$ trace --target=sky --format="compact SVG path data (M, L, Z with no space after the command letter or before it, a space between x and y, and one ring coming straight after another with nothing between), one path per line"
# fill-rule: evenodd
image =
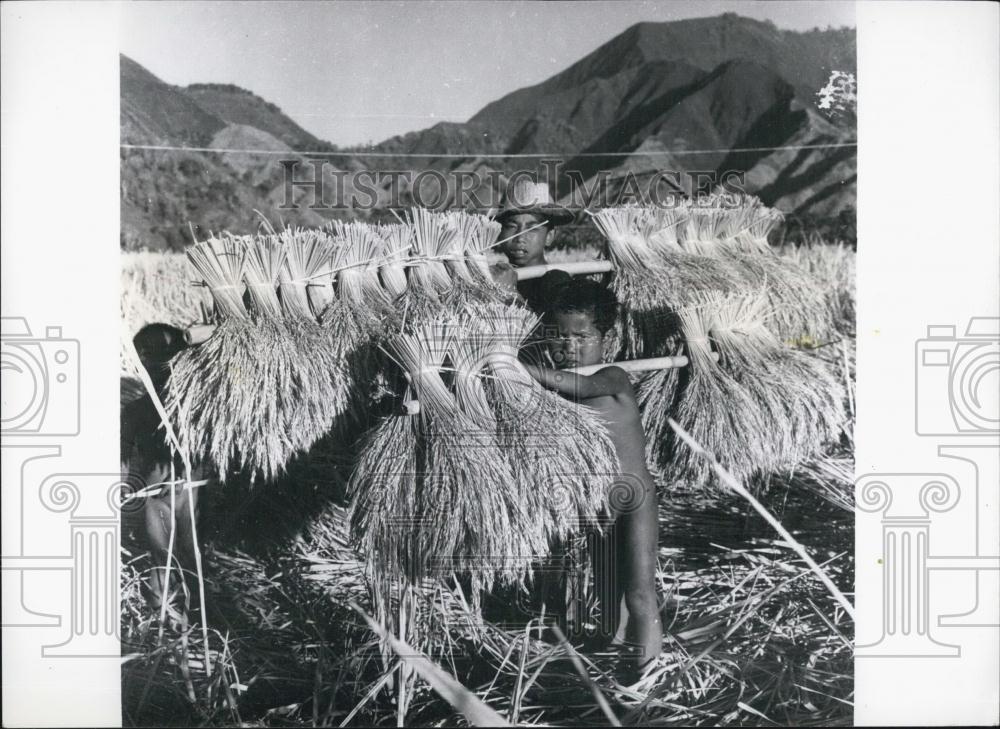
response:
M360 144L427 127L444 120L465 121L486 104L516 89L538 83L562 70L636 22L673 20L731 12L774 22L778 27L798 30L855 25L854 1L793 2L642 0L618 2L481 2L413 0L406 2L134 2L121 4L121 51L169 84L184 85L199 82L231 83L250 90L273 103L315 136L340 145Z

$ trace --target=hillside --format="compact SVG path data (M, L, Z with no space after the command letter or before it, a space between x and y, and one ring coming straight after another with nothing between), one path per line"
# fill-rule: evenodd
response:
M852 215L856 196L855 130L832 124L815 107L815 93L825 84L832 70L855 71L855 34L849 29L797 32L779 29L769 23L728 14L717 17L634 25L556 75L534 86L518 89L483 107L465 123L444 122L355 151L353 157L331 156L323 172L330 195L338 186L335 176L343 170L342 194L355 190L359 170L474 171L507 175L518 169L539 169L537 158L506 158L502 155L544 155L562 160L566 174L554 182L557 195L567 202L585 203L577 181L591 189L603 178L608 201L668 169L678 176L665 187L689 193L713 187L707 174L744 173L747 190L800 220ZM121 59L121 131L123 143L215 148L221 152L122 150L122 246L178 249L190 240L189 220L200 235L211 229L249 230L257 225L256 209L275 221L314 226L329 217L370 213L308 209L305 190L295 190L300 210L282 210L284 187L281 159L301 159L293 150L336 151L336 147L312 135L273 104L247 90L227 84L201 83L182 88L168 85L124 55ZM380 206L388 203L388 183L374 189ZM398 204L408 204L413 196L403 180ZM427 156L365 156L365 152ZM232 152L228 150L264 150L273 154ZM298 176L312 176L308 166Z
M225 122L173 87L166 84L137 63L124 56L120 56L121 101L120 106L121 138L123 142L144 143L182 143L192 146L205 146L215 133L225 126Z
M622 74L632 78L638 70L651 63L662 62L661 69L677 64L708 72L733 59L746 59L771 70L790 84L803 101L811 103L815 92L825 84L833 69L855 72L856 66L856 44L853 30L838 30L799 32L778 29L773 24L728 13L720 16L663 23L641 23L634 25L564 71L537 85L515 91L486 106L469 120L485 124L499 133L511 134L521 120L537 115L539 110L547 107L552 96L576 92L596 80L612 82Z
M766 148L851 144L856 130L836 127L819 114L815 106L815 93L826 83L832 70L856 71L855 31L847 29L801 32L779 30L772 24L728 14L717 17L634 25L561 72L535 86L519 89L484 107L465 124L445 123L385 141L374 149L382 153L423 153L540 154L561 158L576 177L559 179L557 189L564 202L583 203L577 179L591 189L602 174L613 201L631 171L641 186L664 168L679 173L680 188L687 193L694 191L699 173L715 174L717 179L730 170L746 174L746 188L787 213L800 216L827 217L855 207L856 150L851 146L804 150ZM486 163L506 173L526 165L525 160L492 157ZM426 164L445 171L464 161L430 157ZM405 166L406 158L371 160L371 166ZM762 151L732 153L733 149L756 149Z
M285 143L289 148L308 151L335 151L336 147L310 134L282 112L280 108L249 91L230 84L217 84L204 83L188 85L182 92L208 112L230 124L252 127L263 131Z
M275 155L122 149L121 156L121 247L125 248L180 249L191 242L191 227L199 238L214 230L250 232L261 222L256 210L272 221L313 226L324 224L326 218L304 206L298 210L281 209L284 192L280 159L298 159L294 153ZM185 89L167 84L130 59L121 55L121 140L123 144L258 150L285 152L300 144L311 151L331 146L308 134L273 105L236 87L209 85ZM327 183L332 184L333 167L326 170ZM243 99L241 104L227 102L233 98ZM214 112L226 109L225 117ZM220 97L210 98L216 89Z

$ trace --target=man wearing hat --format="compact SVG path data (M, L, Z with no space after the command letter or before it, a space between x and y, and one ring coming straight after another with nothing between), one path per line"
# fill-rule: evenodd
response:
M554 239L554 226L570 222L574 216L568 208L551 202L548 185L518 178L509 191L500 210L495 219L502 224L499 250L505 254L513 269L546 264L545 247ZM517 290L533 310L540 312L544 309L550 288L568 278L568 274L560 271L553 271L540 278L517 282Z

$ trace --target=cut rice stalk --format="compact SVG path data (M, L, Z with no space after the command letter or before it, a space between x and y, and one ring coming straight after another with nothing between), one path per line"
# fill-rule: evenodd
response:
M476 217L461 211L446 213L446 223L454 232L445 255L445 265L453 281L460 281L471 284L474 280L468 265L465 254L466 241L475 234L478 223Z
M646 437L646 460L659 471L669 471L673 456L673 437L668 422L668 414L676 412L683 383L690 379L681 368L668 368L648 373L641 378L635 388L637 402L642 420L643 430ZM678 354L683 351L683 344L676 344Z
M347 407L347 384L327 338L313 318L304 281L328 259L325 237L313 231L284 230L280 235L247 239L245 272L255 316L242 327L222 325L205 344L183 353L169 383L174 406L194 447L210 456L223 474L234 464L268 480L277 476L294 455L307 449L329 431L332 420ZM280 286L280 304L272 286L277 278ZM282 310L289 318L280 319Z
M381 309L389 303L389 297L379 282L378 272L383 246L383 242L373 227L358 221L346 223L339 221L333 221L330 226L336 241L338 253L336 263L338 292L341 297L359 306L365 304L372 309Z
M423 571L422 561L426 556L414 552L410 536L412 530L419 528L421 511L417 480L418 425L411 417L394 415L383 418L360 446L359 457L351 476L349 486L351 505L349 513L352 539L359 553L367 555L374 572L387 580L406 578L414 582Z
M469 571L476 590L489 587L496 575L506 582L521 580L527 568L523 555L531 554L529 536L513 526L523 521L523 508L512 489L513 477L491 439L469 438L467 434L477 435L475 424L461 410L438 373L446 354L451 351L457 330L454 322L437 322L416 328L413 334L396 337L391 347L405 369L422 406L418 419L424 444L420 483L425 530L418 541L426 545L426 553L442 560L445 568L450 560L457 571ZM502 563L491 564L498 556Z
M493 303L508 301L513 294L494 281L490 273L485 253L495 242L499 234L499 224L483 216L460 212L449 213L449 223L456 233L451 243L451 253L445 262L451 278L451 287L440 297L444 306L453 312L461 314L469 307L475 307L480 303Z
M689 220L680 239L681 248L719 261L716 266L723 265L754 289L765 288L768 300L768 324L781 338L797 340L803 337L826 338L833 332L828 309L820 284L793 263L777 256L767 243L767 236L782 219L781 213L766 207L756 197L719 195L710 199L707 205L690 205ZM733 287L716 287L721 291L738 291Z
M759 472L768 473L778 470L795 458L794 428L795 424L793 411L797 404L788 402L780 363L782 345L763 326L766 310L766 299L762 292L755 295L722 297L715 299L710 335L720 357L720 367L742 386L756 405L763 427L761 435L770 439L770 447L762 450Z
M717 204L690 204L688 208L686 220L677 239L682 250L695 255L714 256L718 245L729 237L732 223L732 213L730 209Z
M248 470L252 480L258 476L272 481L296 454L304 451L328 432L335 417L345 409L348 390L322 330L312 322L259 318L252 320L225 320L205 343L185 350L175 358L167 388L169 407L182 439L192 451L213 461L223 481L232 467Z
M502 227L499 222L482 215L469 215L477 223L468 230L463 241L465 254L472 274L481 282L494 284L487 257L487 253L496 246Z
M640 232L657 259L672 275L675 290L672 294L676 307L698 302L702 294L711 291L730 293L743 290L742 278L736 270L724 260L713 257L718 245L711 235L727 235L729 210L711 211L689 205L684 214L653 208L646 208L637 222ZM694 230L699 237L696 244L684 246L686 231Z
M740 214L733 226L725 243L745 253L766 253L771 252L768 236L785 218L779 210L767 207L757 197L745 195L734 198L734 203L730 203L730 207L738 210Z
M339 367L345 374L346 400L349 404L344 421L345 426L366 418L366 399L375 381L380 377L379 346L388 334L397 327L388 294L378 282L377 268L383 243L371 227L363 223L340 223L331 228L339 234L335 266L337 281L336 295L323 315L322 322Z

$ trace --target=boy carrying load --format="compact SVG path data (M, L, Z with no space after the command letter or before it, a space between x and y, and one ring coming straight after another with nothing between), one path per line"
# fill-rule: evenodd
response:
M550 353L559 370L527 364L528 371L544 386L596 411L607 426L618 455L621 473L612 490L622 491L609 500L608 509L615 521L615 571L620 578L609 591L599 575L596 580L602 594L615 596L602 610L613 615L623 595L627 614L621 617L627 623L626 642L636 647L635 669L645 668L660 655L663 637L655 586L658 527L656 486L645 461L645 437L635 396L627 374L623 369L610 365L589 376L577 374L571 368L601 364L605 335L614 324L618 303L613 293L597 282L585 279L571 279L550 292L551 298L544 316L556 336L548 338Z

